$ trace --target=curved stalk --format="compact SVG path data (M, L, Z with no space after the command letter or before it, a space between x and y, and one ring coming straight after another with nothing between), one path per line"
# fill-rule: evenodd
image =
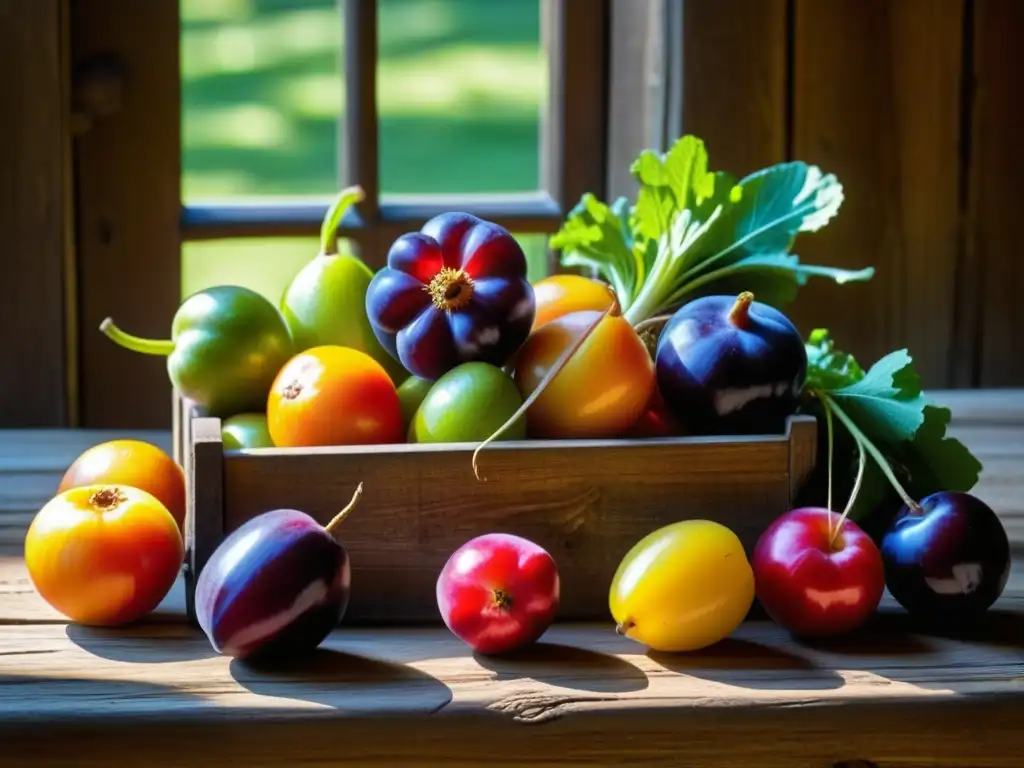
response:
M887 479L906 505L912 510L916 510L921 507L913 500L899 482L888 462L878 449L864 434L833 398L826 393L822 392L818 395L825 405L832 410L848 430L863 451L867 451L875 461Z
M100 323L99 330L117 344L122 347L138 353L160 356L168 356L175 350L175 342L171 340L159 340L142 338L127 333L116 326L111 317L107 317Z

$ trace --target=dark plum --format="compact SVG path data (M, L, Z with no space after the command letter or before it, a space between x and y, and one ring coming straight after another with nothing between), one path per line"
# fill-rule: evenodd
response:
M372 329L384 348L415 376L433 381L462 362L484 362L502 368L529 336L536 310L535 292L527 279L527 260L517 241L501 226L465 213L452 212L433 217L417 232L403 234L391 245L386 264L373 278L366 293L366 310Z
M881 547L888 589L895 599L913 616L927 623L960 625L981 615L1000 597L1009 577L1011 563L1009 539L997 515L988 505L969 493L944 491L925 497L916 508L903 505L883 538Z
M363 489L360 485L349 505L324 527L306 513L292 509L275 509L248 520L221 543L202 570L196 585L195 602L198 622L217 652L237 658L262 659L288 658L314 650L340 622L347 607L350 593L350 561L345 549L334 536L335 529L357 503Z
M786 418L796 411L798 397L807 374L807 357L803 339L791 321L777 309L754 300L752 292L742 292L738 296L718 295L699 298L681 306L664 327L656 349L657 384L667 407L687 432L702 434L780 433L784 430Z

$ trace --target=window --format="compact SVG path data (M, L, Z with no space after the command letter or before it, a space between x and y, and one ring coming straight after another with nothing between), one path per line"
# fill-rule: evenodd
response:
M383 265L390 242L444 210L466 210L504 225L519 239L528 255L532 279L554 268L545 242L586 190L602 194L605 176L606 75L608 0L216 0L154 0L152 9L133 9L123 21L123 46L136 49L129 27L167 25L172 5L178 47L173 58L160 59L149 40L153 70L146 79L170 81L166 69L174 67L174 104L165 94L145 97L179 125L174 166L180 206L175 241L148 253L148 270L123 257L121 281L127 268L160 298L131 307L98 295L86 299L83 353L97 358L95 376L118 355L90 329L104 316L122 314L118 323L144 334L166 334L169 320L182 296L214 283L248 284L276 302L289 279L316 251L320 222L339 188L359 183L367 199L342 223L341 237L373 270ZM153 413L157 404L166 403L170 393L162 366L143 363L130 400L94 383L83 382L84 421L110 426L151 426L169 424L170 414ZM86 236L83 259L103 260L109 274L111 258Z
M558 227L565 209L565 144L587 147L593 187L604 170L599 119L588 124L565 119L566 100L590 100L585 109L600 118L602 92L582 80L560 88L568 29L593 33L572 45L603 51L602 4L515 0L495 4L478 0L351 0L338 7L333 0L302 0L298 2L223 3L230 10L245 5L245 13L211 14L216 4L192 2L182 4L183 201L183 294L225 280L249 284L276 300L290 276L317 251L314 239L253 240L287 235L314 236L337 187L360 183L368 199L343 226L343 237L372 268L382 265L389 243L438 212L460 208L496 220L517 235L528 254L532 279L550 271L545 234Z

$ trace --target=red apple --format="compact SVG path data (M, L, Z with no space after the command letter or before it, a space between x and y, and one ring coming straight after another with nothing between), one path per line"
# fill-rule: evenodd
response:
M554 619L559 603L559 578L555 562L547 550L528 540L511 534L493 533L477 537L467 542L454 552L440 573L436 587L437 603L443 619L450 630L477 652L490 655L510 652L535 642L547 629Z
M756 596L774 621L798 636L819 637L845 634L859 627L876 611L884 590L884 565L879 549L865 532L848 518L833 538L831 534L840 523L841 515L823 508L799 508L787 512L772 523L756 544L752 559Z

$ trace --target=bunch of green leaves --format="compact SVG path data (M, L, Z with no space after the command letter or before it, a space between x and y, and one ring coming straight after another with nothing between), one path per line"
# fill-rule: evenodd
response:
M849 270L804 264L790 251L799 233L817 231L835 217L843 200L843 188L834 175L802 162L779 163L737 181L726 172L708 170L708 153L702 140L689 134L677 140L666 154L644 150L630 168L639 185L635 204L623 197L607 204L586 193L549 243L560 252L563 267L592 269L614 289L626 318L635 325L668 312L699 295L753 291L759 301L779 306L789 302L810 276L828 277L839 283L871 279L874 269Z
M875 512L897 491L896 503L904 495L915 501L940 490L969 491L977 482L983 466L960 441L945 434L952 412L927 398L907 349L886 354L865 372L852 356L837 349L827 330L817 329L811 333L805 345L808 357L808 374L803 393L808 397L806 408L827 423L831 416L845 429L847 440L837 440L836 464L844 469L854 466L858 444L870 454L859 491L850 508L849 517L860 521Z

